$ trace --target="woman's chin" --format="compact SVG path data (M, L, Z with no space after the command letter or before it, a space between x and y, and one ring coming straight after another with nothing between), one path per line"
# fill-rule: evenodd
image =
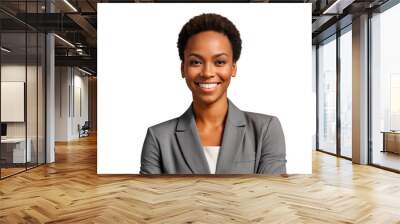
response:
M222 98L214 95L203 96L205 95L201 96L194 97L194 101L198 101L196 102L199 103L207 105L213 104Z

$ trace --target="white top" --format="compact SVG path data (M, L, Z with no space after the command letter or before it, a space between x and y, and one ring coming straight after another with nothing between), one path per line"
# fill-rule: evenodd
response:
M210 169L211 174L215 174L216 170L217 161L219 152L220 150L220 146L203 146L204 151L208 164L208 165Z

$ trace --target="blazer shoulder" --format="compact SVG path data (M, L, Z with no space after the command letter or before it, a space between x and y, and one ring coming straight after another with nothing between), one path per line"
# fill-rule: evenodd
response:
M248 124L258 127L261 126L263 126L270 123L271 121L275 120L279 121L279 120L276 116L265 114L258 113L252 112L248 112L244 111L245 116Z
M175 133L179 117L177 117L157 124L150 127L149 128L151 131L155 136L159 136L164 134Z

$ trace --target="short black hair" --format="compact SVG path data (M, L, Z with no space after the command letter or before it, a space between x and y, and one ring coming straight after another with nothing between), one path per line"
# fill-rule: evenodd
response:
M201 14L190 19L182 28L179 34L177 45L179 53L179 56L182 61L184 60L184 51L186 47L188 41L190 37L198 33L205 31L215 31L224 34L228 38L232 46L233 58L234 63L239 59L241 51L241 45L242 43L239 32L233 23L225 17L217 14L211 13L206 14Z

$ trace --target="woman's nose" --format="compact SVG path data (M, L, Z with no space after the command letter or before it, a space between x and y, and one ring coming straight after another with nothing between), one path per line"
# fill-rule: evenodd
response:
M201 75L203 77L207 78L212 77L214 76L214 72L212 63L205 63L202 70Z

